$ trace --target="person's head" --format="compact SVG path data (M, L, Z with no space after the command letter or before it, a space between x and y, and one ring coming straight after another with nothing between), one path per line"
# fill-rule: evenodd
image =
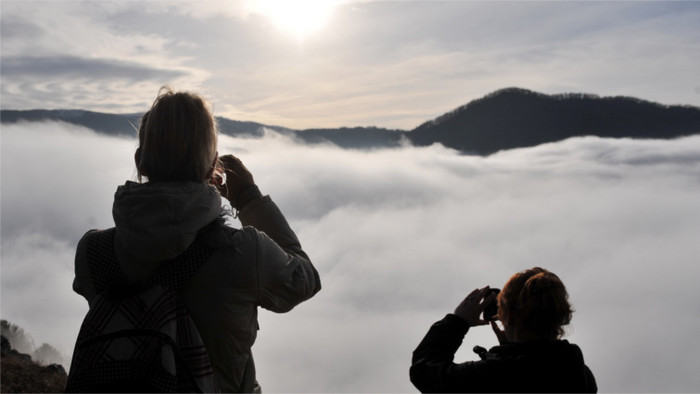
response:
M509 279L498 296L498 317L506 328L516 331L522 336L532 339L551 340L560 338L564 333L563 327L571 322L573 311L568 300L568 293L563 283L558 276L542 268L536 267L515 274Z
M217 158L217 128L214 116L207 102L197 94L186 92L175 92L167 87L163 87L148 113L143 114L139 130L139 146L136 151L135 158L139 181L145 175L150 182L186 181L207 182L211 176Z

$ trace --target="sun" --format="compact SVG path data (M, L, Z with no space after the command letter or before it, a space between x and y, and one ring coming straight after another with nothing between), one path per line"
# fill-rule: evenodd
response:
M259 4L261 13L270 19L273 25L283 32L291 34L301 41L313 33L321 29L327 22L330 17L332 9L339 2L331 0L259 0Z

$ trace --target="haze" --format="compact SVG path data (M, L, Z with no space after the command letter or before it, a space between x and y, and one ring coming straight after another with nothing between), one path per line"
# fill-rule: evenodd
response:
M700 387L697 332L700 325L698 276L700 213L700 136L670 141L643 141L578 138L539 147L502 152L486 158L461 155L438 145L367 151L344 150L330 146L306 146L269 132L263 139L233 139L222 135L218 151L239 155L252 171L259 186L280 205L321 273L324 288L318 296L284 316L261 311L259 341L254 347L261 385L266 392L415 392L408 379L411 353L429 327L454 308L468 291L484 285L501 286L513 272L540 265L560 275L568 287L576 311L567 339L581 346L602 392L692 392ZM132 159L137 140L107 137L60 123L3 125L1 202L2 316L31 333L36 343L48 342L69 355L88 304L71 290L75 244L87 229L112 227L111 208L113 191L134 174ZM456 359L477 359L470 349L475 345L492 346L497 342L488 328L472 329Z

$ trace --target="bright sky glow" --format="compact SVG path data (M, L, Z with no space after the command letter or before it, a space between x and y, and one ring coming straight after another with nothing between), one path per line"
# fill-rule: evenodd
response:
M292 34L300 41L309 35L315 33L327 23L332 9L337 3L331 0L299 0L295 1L283 0L260 0L261 12L268 17L275 26L284 32Z

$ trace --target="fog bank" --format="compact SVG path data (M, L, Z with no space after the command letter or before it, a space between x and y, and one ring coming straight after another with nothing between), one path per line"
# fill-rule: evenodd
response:
M259 340L254 348L261 387L268 392L413 392L408 376L411 353L429 327L456 306L468 291L484 285L501 286L513 272L540 265L558 274L567 286L576 312L567 339L580 345L602 392L695 391L700 387L697 356L700 347L694 339L700 325L700 289L693 283L700 275L696 257L700 254L700 136L670 141L645 141L581 138L482 157L466 156L438 145L367 151L344 150L331 146L307 146L269 132L263 139L234 139L221 135L219 152L238 154L251 171L264 194L270 194L284 212L322 276L323 291L285 316L261 311ZM112 227L111 204L116 186L134 177L133 154L137 141L103 136L60 123L3 125L1 207L2 317L30 331L36 342L48 342L69 355L88 304L71 290L75 244L87 229ZM472 329L456 359L477 359L470 349L475 345L492 346L497 342L488 328Z

